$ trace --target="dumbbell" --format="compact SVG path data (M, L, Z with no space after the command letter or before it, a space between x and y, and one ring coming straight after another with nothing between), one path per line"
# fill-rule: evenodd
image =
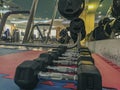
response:
M35 60L39 62L39 59L40 57L40 60L45 61L46 66L47 65L51 65L52 64L52 60L55 59L59 59L57 58L63 54L61 53L64 53L67 49L67 47L65 46L60 46L56 49L52 49L54 50L47 52L49 53L44 53L40 54L40 55L38 59Z
M66 60L55 60L53 61L54 65L68 65L66 66L76 65L76 66L81 64L80 60L81 61L85 63L88 64L89 64L89 63L94 65L94 59L90 56L81 56L75 60L70 60L72 59L68 60L64 59Z
M56 57L53 56L57 56L55 54L57 53L43 53L39 56L40 57L34 60L41 63L41 61L45 62L45 64L46 66L51 65L51 66L54 65L63 65L67 66L76 65L77 66L78 65L80 61L89 61L93 63L94 65L94 61L92 57L90 56L80 56L76 58L72 57L57 57L58 59L55 60ZM73 60L72 61L72 59L73 59Z
M92 56L81 56L80 54L78 61L77 60L78 66L80 61L84 61L85 63L85 61L88 62L89 61L94 64L94 58L93 60Z
M90 51L86 51L82 50L78 53L80 53L80 55L86 55L91 56L91 52Z
M40 78L46 78L44 79L50 78L48 79L67 80L77 80L78 82L78 90L102 90L101 88L102 86L101 81L101 77L99 72L97 68L93 65L87 65L83 64L79 66L77 71L78 75L74 75L61 73L51 72L42 72L43 68L46 68L42 66L45 66L39 63L40 62L32 61L25 61L17 67L14 80L17 85L22 89L30 90L34 88L37 84Z
M30 60L26 61L25 61L19 65L16 69L14 80L17 85L22 89L29 90L33 89L37 84L39 80L38 76L39 78L40 76L43 77L43 75L38 72L44 71L45 67L42 67L46 65L43 65L44 63L41 64L40 62L32 61L28 61ZM60 77L63 77L63 79L67 78L68 76L68 79L72 79L73 77L73 81L75 76L76 75L65 74L61 73L57 73L57 75L58 76L54 76L57 77L59 77L58 75L61 75ZM52 74L53 74L53 77L55 73L54 72L52 73L52 72L48 73L50 72L46 72L46 74L49 73L50 77L51 75ZM42 60L41 62L43 62ZM44 76L45 78L45 75Z
M57 48L60 49L62 53L66 52L67 48L67 46L63 46L61 45Z
M79 50L79 52L82 51L90 51L88 47L83 47L83 46L77 50Z
M81 47L78 51L70 50L69 49L67 53L67 51L63 54L61 55L65 57L69 56L78 57L80 55L91 55L91 54L90 50L86 47Z
M79 49L79 52L82 56L82 54L85 55L91 55L91 51L86 47L83 47Z
M44 53L40 54L40 56L34 60L37 62L40 62L40 64L42 60L43 61L42 64L44 61L45 64L43 65L48 66L50 65L50 66L59 64L64 65L77 65L77 61L75 62L67 60L58 60L58 56L56 56L56 53L53 52L49 53ZM56 58L56 59L55 60L55 58Z
M61 55L64 57L78 57L79 55L79 53L77 52L65 52L65 53Z
M48 66L45 68L49 71L54 72L66 73L71 74L76 74L77 72L77 67L73 67L63 66Z
M39 72L38 75L39 80L40 78L44 79L48 79L59 80L77 80L77 78L78 80L77 75L74 75L61 73L51 72L53 73L49 72Z
M79 65L77 73L78 73L78 81L77 90L102 90L102 79L101 75L99 71L96 67L97 66L95 66L91 64L86 64L88 65L84 64L80 64L82 65Z

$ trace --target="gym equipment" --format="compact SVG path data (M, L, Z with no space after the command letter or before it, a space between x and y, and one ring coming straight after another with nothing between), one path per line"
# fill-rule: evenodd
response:
M112 11L112 16L116 18L118 18L120 15L120 11L119 13L120 7L120 1L118 0L113 0Z
M45 69L48 69L48 71L56 72L65 73L70 73L74 74L77 73L77 68L73 68L65 66L49 66Z
M55 17L56 17L58 6L58 1L60 0L56 0L56 1L53 14L52 16L52 20L50 25L49 30L47 34L47 39L46 37L45 43L47 44L48 41L50 36L49 36L51 32L52 27L54 22Z
M81 54L79 55L86 55L91 56L91 52L89 51L82 51L82 49L79 53Z
M71 57L75 58L79 56L79 53L75 52L67 52L63 54L62 53L62 57L66 57L71 58Z
M47 53L44 53L40 54L39 58L36 59L36 61L39 61L37 62L42 61L47 65L53 65L53 60L55 59L59 59L57 58L63 54L61 53L64 53L66 51L67 47L65 46L60 46L56 49L53 49L53 50Z
M47 67L47 65L52 65L53 61L53 57L48 53L42 53L42 55L41 53L38 59L36 60L38 61L43 61ZM57 52L56 51L56 53L57 53ZM42 62L40 62L40 63L41 63Z
M80 56L77 62L78 62L78 66L79 64L79 62L82 61L89 61L93 63L94 65L94 59L90 56Z
M50 24L44 24L36 23L38 24L34 24L32 27L30 34L28 38L28 40L29 42L32 35L33 35L33 31L36 30L39 32L39 36L41 37L43 43L45 40L44 35L42 33L39 27L40 26L50 26ZM35 28L36 28L36 29L35 30Z
M86 51L90 51L89 48L85 47L81 47L80 49L79 47L79 52Z
M66 37L60 37L58 40L59 43L64 44L68 44L71 38L69 35L64 36Z
M34 60L37 61L41 63L42 60L44 62L46 66L49 65L57 65L55 64L59 65L57 64L66 65L77 65L77 62L69 61L72 59L68 60L68 59L70 58L66 58L67 60L57 60L58 59L59 59L59 54L58 56L57 52L52 52L54 53L50 52L52 53L44 53L39 56L40 57ZM54 58L56 58L56 59L55 61ZM55 56L56 56L57 57L55 57ZM71 58L72 58L72 57L71 56ZM62 57L62 59L63 59L63 58ZM73 59L74 59L74 58L73 57Z
M111 22L113 21L111 20L107 17L104 18L99 21L99 22L97 27L90 33L89 37L90 41L96 40L100 40L109 39L111 35L112 31L112 26L109 24L113 24Z
M78 68L78 84L77 89L80 90L102 90L102 82L100 73L97 68L93 65L80 65Z
M6 21L9 15L10 16L12 14L29 14L31 12L27 11L9 11L11 12L6 12L3 16L1 20L0 29L0 38L2 36L2 32L3 32Z
M44 68L47 68L42 66L44 66L41 62L41 64L35 61L26 61L24 62L17 67L14 80L17 85L22 89L26 89L29 90L34 88L38 82L39 79L42 78L46 79L50 78L48 79L63 80L78 80L78 90L103 90L99 88L103 87L101 85L102 81L101 83L101 77L99 72L95 66L93 65L86 65L84 64L79 66L78 71L77 69L78 75L78 76L76 75L68 74L53 72L43 72ZM49 66L48 68L50 68ZM74 72L74 69L73 70Z
M61 49L63 53L66 52L67 48L67 46L59 45L61 46L57 47Z
M52 51L48 53L44 53L39 56L39 58L37 58L38 63L40 60L40 64L42 60L46 65L46 66L49 65L66 65L64 66L76 65L77 66L80 61L89 61L94 64L94 61L92 57L90 56L92 55L85 56L87 55L79 55L79 52L77 56L77 53L73 53L73 56L71 52L69 56L66 55L66 57L60 57L61 55L59 51ZM52 50L56 50L58 49L54 49Z
M77 36L78 38L77 33L81 33L81 40L83 40L85 38L86 34L84 22L83 20L79 18L76 18L72 20L70 24L70 29L69 27L70 31L71 37L75 43L77 40Z
M64 29L60 31L59 36L61 37L65 37L67 35L67 31L68 30Z
M63 46L56 48L57 49L52 49L52 51L57 51L61 54L65 52L67 49L67 47L61 47Z
M23 43L25 43L29 40L28 39L31 29L34 19L34 15L35 15L38 3L39 0L33 0L32 6L30 12L29 18L27 24L24 37L23 40L22 44Z
M85 35L85 30L84 21L80 18L74 18L71 22L70 24L70 28L69 28L71 32L75 33L79 33L82 32L83 34L83 30Z
M52 51L48 51L48 55L49 53L52 57L52 58L56 60L57 58L58 60L58 54L56 52Z
M14 79L15 83L22 89L25 89L30 90L34 88L38 82L39 78L38 80L38 77L42 77L42 75L38 72L44 70L45 67L42 66L45 66L41 63L39 63L35 61L25 61L22 63L17 67ZM64 78L65 79L66 78L70 79L74 79L73 78L74 75L66 74L56 73L59 74L55 77L60 77L60 76ZM50 72L50 74L48 71L49 75L54 74ZM45 76L47 75L46 73Z
M34 61L26 61L22 63L16 68L16 71L14 79L15 82L20 88L30 90L34 88L38 82L37 74L39 70L40 67L42 69L42 63L41 66L39 65L41 64Z
M114 20L110 23L114 23L111 25L111 28L114 30L111 30L115 33L119 33L120 31L120 18L118 18Z
M77 67L77 61L73 61L61 60L57 60L52 62L54 63L52 64L57 65L63 65L67 66L76 65Z
M79 14L81 14L83 10L85 5L85 1L83 0L59 0L58 5L58 9L61 15L66 18L72 20L72 19L77 17L81 15Z
M68 44L71 38L70 37L68 34L67 27L66 29L62 29L59 34L60 38L58 40L59 43L64 44Z
M51 79L56 80L77 80L77 75L73 75L60 73L56 73L52 72L53 73L49 72L39 72L38 77L39 78Z
M67 56L69 57L66 56L64 57L58 57L59 60L63 60L70 61L77 61L78 59L76 55L76 57L72 56Z
M68 66L75 65L76 66L81 64L82 63L90 64L88 63L93 64L94 64L94 60L91 56L87 57L89 56L80 56L80 58L70 59L66 59L62 60L64 59L59 60L55 60L53 61L53 65L63 65ZM71 58L72 58L72 57L71 56Z

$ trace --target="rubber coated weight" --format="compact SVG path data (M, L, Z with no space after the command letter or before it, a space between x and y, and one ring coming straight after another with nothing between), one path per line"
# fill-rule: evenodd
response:
M62 49L58 48L54 49L52 49L52 51L56 51L60 53L61 56L62 52Z
M33 90L31 89L35 88L36 84L37 86L38 81L37 74L39 70L40 67L42 67L38 65L40 64L34 61L25 61L22 63L17 67L14 79L15 83L22 89L29 90Z
M94 65L94 58L93 60L92 56L80 56L78 60L78 65L80 61L89 61L93 63Z
M58 5L58 9L61 15L66 18L70 20L71 20L76 17L79 17L83 10L85 5L85 1L83 0L59 0Z
M78 83L77 90L102 90L102 80L101 75L98 69L93 65L80 65L78 68L78 73L77 71L78 75Z
M53 57L48 53L42 53L41 55L40 53L39 59L45 63L47 65L52 65L52 63Z
M80 18L76 18L72 20L70 24L70 29L69 27L71 35L72 36L76 36L77 38L77 34L81 32L81 40L83 40L85 38L86 34L85 26L84 21Z
M52 58L56 60L57 58L58 60L58 56L59 57L57 53L52 51L47 52L52 56Z
M63 46L61 45L57 48L60 48L62 51L62 53L66 52L67 48L67 46Z

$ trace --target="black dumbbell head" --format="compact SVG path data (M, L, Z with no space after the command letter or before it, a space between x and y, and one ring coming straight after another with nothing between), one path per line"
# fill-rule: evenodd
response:
M39 72L39 68L40 64L38 62L34 61L25 61L19 65L16 69L14 80L15 82L21 89L30 90L34 88L36 87L34 86L36 86L38 82L37 73Z
M93 63L94 65L94 58L93 60L92 56L79 56L78 60L78 64L80 61L89 61Z
M39 57L40 59L41 60L45 62L45 64L50 65L52 64L53 57L48 53L42 53L42 55L41 53Z
M58 59L59 56L58 55L55 51L49 51L48 53L52 56L53 60L54 60Z
M67 46L63 46L61 45L57 48L60 48L62 51L62 53L66 52L67 48Z
M98 69L93 65L80 65L78 68L78 83L77 90L102 90L102 78L100 73Z

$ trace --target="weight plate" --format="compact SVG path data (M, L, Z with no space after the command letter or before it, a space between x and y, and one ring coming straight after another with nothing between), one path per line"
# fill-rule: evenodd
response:
M84 0L59 0L58 5L58 9L61 15L66 18L70 20L72 20L74 18L79 16L82 12L84 8L85 2Z

